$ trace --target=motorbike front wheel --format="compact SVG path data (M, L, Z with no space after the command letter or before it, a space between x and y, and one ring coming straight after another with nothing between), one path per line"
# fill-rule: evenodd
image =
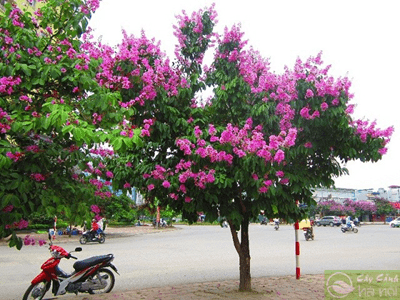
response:
M102 268L104 269L101 269L95 274L91 280L92 282L101 283L105 283L105 287L98 289L94 289L88 290L89 294L97 294L108 293L113 289L115 282L115 277L113 273L108 269Z
M81 244L86 244L87 242L87 238L85 236L81 236L80 240L79 240Z
M341 228L341 230L344 234L346 231L346 229L345 228Z
M104 234L100 234L99 240L98 238L99 243L104 243L105 241L105 235Z
M358 231L358 229L357 228L353 228L354 233L357 233Z
M35 299L39 300L43 299L44 296L50 287L48 283L44 281L43 281L33 285L33 284L28 288L23 297L23 300Z

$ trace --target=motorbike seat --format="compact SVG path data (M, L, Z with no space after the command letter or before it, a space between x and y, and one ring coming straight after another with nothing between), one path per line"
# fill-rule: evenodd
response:
M76 271L80 271L86 268L103 262L110 261L114 258L113 255L114 254L108 254L106 255L94 256L74 263L73 267L75 270Z

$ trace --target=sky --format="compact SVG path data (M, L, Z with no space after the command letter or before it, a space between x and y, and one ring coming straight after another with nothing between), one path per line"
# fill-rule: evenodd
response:
M173 25L177 24L175 16L185 10L188 15L214 3L218 16L218 24L214 29L222 35L224 27L240 24L249 45L260 52L263 57L269 58L272 71L278 74L282 73L285 65L292 68L298 56L304 61L311 56L316 56L321 50L324 65L332 65L329 73L335 77L347 77L353 82L350 91L355 95L350 103L356 105L353 119L377 120L377 127L383 129L393 125L395 130L388 147L388 151L378 163L348 162L346 166L351 174L335 179L335 188L366 189L387 188L391 185L400 185L400 44L399 37L400 22L397 0L374 1L366 0L337 0L333 1L289 0L285 1L257 0L150 0L144 1L122 0L102 0L100 5L89 24L95 31L95 37L101 37L102 42L114 46L122 41L122 28L128 33L139 37L143 29L147 37L161 42L161 48L172 60L175 45L177 41L173 34Z

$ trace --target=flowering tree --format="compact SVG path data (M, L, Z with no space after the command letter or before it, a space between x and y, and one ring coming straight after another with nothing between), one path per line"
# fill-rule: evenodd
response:
M49 145L64 145L53 141L62 137L81 150L71 154L59 146L56 151L64 151L66 158L80 156L61 171L60 165L47 175L57 170L60 178L77 174L70 171L77 161L88 176L77 176L83 187L87 181L96 187L96 196L108 196L102 189L106 183L117 189L136 186L148 201L158 200L161 204L182 212L185 219L196 222L198 210L204 212L211 221L221 216L227 218L240 264L240 290L251 290L249 235L249 222L263 210L268 218L275 217L298 220L304 217L305 212L296 205L296 200L309 205L313 204L312 188L333 185L333 177L344 174L339 161L349 160L376 161L382 158L393 129L379 130L374 123L353 120L349 79L345 78L336 79L328 75L329 67L322 67L321 54L304 62L298 59L293 69L288 68L280 75L270 72L268 61L252 48L247 48L240 27L234 26L220 35L213 32L217 14L213 6L189 15L178 16L178 25L174 27L178 43L176 50L177 59L172 63L161 51L159 45L145 36L135 37L126 33L117 49L84 40L81 45L76 38L75 52L82 56L69 58L70 74L50 83L64 82L50 91L43 90L40 95L51 94L37 112L41 118L38 134L53 139ZM6 114L4 124L9 126L13 119L8 105L18 103L20 94L11 92L14 101L3 101L1 106ZM203 64L204 54L216 42L213 62L209 68ZM21 125L12 132L12 126L5 131L11 138L5 139L8 146L26 124L21 121ZM114 150L92 147L93 141L108 141ZM23 84L15 76L7 81L6 89ZM25 95L51 85L34 86L32 82ZM213 91L209 99L201 99L201 93L208 87ZM17 113L31 121L33 116L20 108ZM74 9L81 11L82 1L71 1L67 5L80 4ZM87 59L89 66L85 72L78 66ZM65 158L58 152L49 152L51 158ZM64 102L53 94L55 89L65 97ZM11 156L18 164L20 155L13 151ZM93 5L96 1L86 1L86 5ZM18 144L18 151L25 149Z
M396 213L396 209L391 205L390 201L387 200L383 198L375 198L374 201L376 208L376 209L374 212L379 215L387 215L394 214ZM386 223L386 218L385 221Z
M234 245L240 260L240 290L251 290L248 224L263 209L267 217L302 219L305 213L296 204L296 200L309 205L313 203L311 188L334 185L333 178L346 172L339 163L348 160L376 161L382 158L393 129L378 130L372 122L352 120L353 105L348 103L353 96L349 91L351 83L347 78L334 78L328 75L329 67L322 67L321 54L304 62L298 59L293 69L286 68L284 74L278 75L269 71L269 63L255 50L247 47L239 26L226 29L222 36L212 33L217 16L213 6L188 16L184 12L178 19L175 34L179 42L176 50L177 60L171 67L168 60L161 54L157 45L143 34L138 38L126 34L117 52L108 51L101 67L104 71L100 76L102 83L120 91L123 107L136 107L136 114L127 122L128 130L142 125L143 147L135 145L106 162L107 167L114 170L113 185L129 187L133 185L139 188L148 201L159 200L161 204L183 212L183 217L195 223L198 211L204 212L211 221L221 216L226 218L230 226ZM204 66L203 59L206 50L213 45L214 39L217 45L211 67ZM198 94L208 86L214 92L209 99L201 99Z
M49 0L43 2L41 7L32 13L26 12L9 3L5 4L6 10L0 20L0 181L1 217L0 238L8 235L16 228L23 228L28 225L27 218L31 212L36 211L53 215L63 211L71 222L81 223L83 219L90 218L90 203L96 202L96 197L107 197L110 191L102 189L111 182L99 182L84 175L83 170L100 173L108 171L98 163L100 155L109 155L113 150L100 150L95 146L102 142L107 141L117 149L122 147L124 138L119 133L118 126L130 112L122 111L118 103L118 96L108 88L100 86L96 79L97 68L100 62L98 55L102 50L94 47L88 42L90 31L87 27L91 15L98 7L98 0L73 0L69 1ZM14 234L9 246L21 246L22 242ZM126 144L137 142L139 138L138 134L135 138L127 138Z
M353 216L358 217L371 214L376 212L376 208L375 204L369 201L365 201L361 200L353 201L349 199L346 199L343 204L338 203L334 200L322 201L318 203L317 208L318 211L325 215L331 214L336 215L349 215Z

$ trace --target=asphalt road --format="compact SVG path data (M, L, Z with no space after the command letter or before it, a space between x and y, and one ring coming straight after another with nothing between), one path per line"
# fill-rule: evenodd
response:
M188 283L235 279L239 278L238 256L234 248L229 229L213 226L178 226L181 230L120 238L108 239L105 244L90 244L82 246L83 251L74 255L81 259L96 255L111 253L115 255L114 263L117 267L121 276L116 275L116 284L113 291L121 291L139 288L175 285ZM326 270L393 270L400 269L399 253L400 249L400 228L391 228L387 225L368 225L360 228L358 233L342 233L338 227L315 227L315 241L305 241L304 236L300 230L301 252L300 261L302 274L321 274ZM250 229L251 272L252 278L259 277L289 275L295 275L295 251L294 242L295 234L292 226L281 226L277 232L269 225L251 224ZM0 245L0 299L21 299L30 282L40 271L40 266L50 256L47 247L24 247L19 251ZM62 260L60 267L69 273L72 269L73 260ZM70 251L81 244L63 243L63 247ZM51 297L49 292L46 296Z

